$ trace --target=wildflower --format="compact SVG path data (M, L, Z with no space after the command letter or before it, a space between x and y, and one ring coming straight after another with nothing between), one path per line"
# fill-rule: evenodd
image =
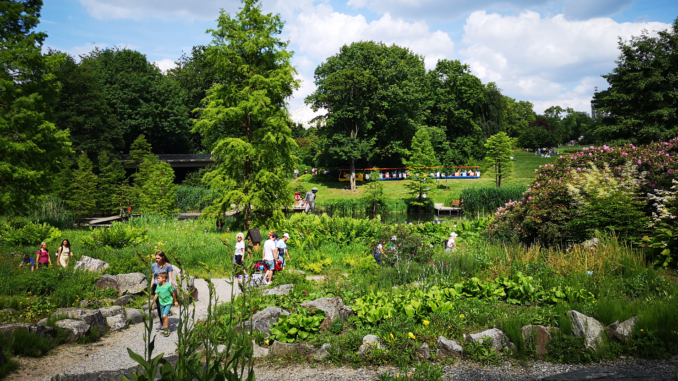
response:
M423 320L423 324L426 326L427 326L431 323L429 321L425 320Z
M644 330L642 329L639 331L644 332Z
M390 336L393 341L395 339L393 334L391 333L390 332Z
M265 343L267 345L269 345L269 340L266 340Z
M408 337L411 339L415 340L416 338L412 332L408 332Z
M458 316L460 317L459 318L463 319L466 317L462 314Z

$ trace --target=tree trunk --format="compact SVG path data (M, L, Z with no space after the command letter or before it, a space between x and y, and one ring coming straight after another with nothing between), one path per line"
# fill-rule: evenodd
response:
M350 171L351 173L350 178L351 190L354 191L356 190L355 177L355 159L350 159Z
M498 163L497 166L497 187L500 188L501 186L501 180L502 176L501 171L501 163Z

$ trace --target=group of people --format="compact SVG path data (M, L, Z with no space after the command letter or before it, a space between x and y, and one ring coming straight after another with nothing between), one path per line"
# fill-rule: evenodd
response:
M35 259L28 254L24 255L23 259L19 266L21 269L25 266L32 271L42 268L46 268L52 265L51 256L47 247L47 242L42 242L39 249L36 253ZM68 239L64 239L57 250L57 258L56 260L57 264L63 268L67 268L69 260L74 255L71 249L71 245Z
M312 175L316 175L318 174L318 170L317 167L312 167L311 172ZM298 178L300 174L300 173L299 169L295 168L294 171L295 178ZM308 169L306 168L304 168L304 175L308 174Z
M453 176L456 177L479 177L480 175L480 171L479 169L473 170L474 169L469 170L463 169L462 171L456 170L458 171L455 171Z
M372 251L375 261L379 266L383 264L382 258L388 258L385 251L394 253L398 249L396 244L397 240L397 236L392 236L388 245L388 249L385 249L385 240L378 241L376 246ZM445 242L445 252L452 252L457 250L456 239L458 236L455 232L451 232L449 238ZM411 221L408 225L412 225Z
M535 150L535 155L540 155L542 159L543 158L550 158L551 154L556 155L560 153L554 148L549 148L551 149L545 148L537 148L539 149Z
M288 233L284 233L282 239L280 239L277 233L272 231L267 234L268 239L265 241L262 252L262 260L266 271L264 277L264 285L267 285L271 283L273 279L273 273L276 268L276 264L280 264L280 269L283 271L286 265L285 255L288 261L290 260L289 251L286 242L290 237Z

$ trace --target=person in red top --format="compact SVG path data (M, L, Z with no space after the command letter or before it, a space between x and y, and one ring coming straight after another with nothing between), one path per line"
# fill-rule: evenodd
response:
M40 248L36 253L36 261L38 264L38 269L45 267L47 267L51 265L51 258L45 242L41 242Z

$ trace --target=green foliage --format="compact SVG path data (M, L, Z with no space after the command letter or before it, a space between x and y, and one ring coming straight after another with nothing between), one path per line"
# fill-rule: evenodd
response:
M291 63L291 54L287 49L287 44L278 37L284 25L279 15L263 14L257 0L246 0L237 14L232 17L222 10L218 20L218 29L209 30L213 38L212 44L207 50L207 57L215 66L217 76L228 78L227 82L214 84L207 93L200 111L200 118L193 129L204 137L219 135L219 140L211 147L216 157L213 171L206 175L205 180L215 189L224 189L224 195L209 212L230 210L233 203L242 210L245 229L249 229L255 217L252 206L257 210L258 223L282 218L280 207L292 205L292 196L288 189L285 174L292 172L295 159L291 152L296 143L292 137L285 101L300 84L294 78L295 70Z
M411 175L408 179L406 186L413 198L411 205L421 208L428 203L423 197L429 186L432 186L434 179L431 175L429 167L437 166L437 162L427 129L419 129L414 136L409 154L409 160L403 160L403 164L410 168Z
M32 221L45 222L55 227L62 229L72 228L75 222L72 212L67 207L66 203L58 197L53 195L50 195L45 197L39 205L30 212L29 217Z
M123 248L129 245L135 246L148 240L148 229L133 226L125 223L113 222L110 228L90 228L90 234L86 235L81 238L81 243L88 248L92 250L105 247L117 249Z
M222 196L218 191L200 186L180 185L176 187L176 206L179 211L184 212L199 212L206 208L213 203L215 199L222 197Z
M5 241L10 244L20 246L33 246L38 245L43 241L48 243L60 238L61 234L60 230L51 226L47 223L38 223L22 218L17 218L10 220L0 219L0 232L1 240Z
M97 202L98 200L98 208L105 214L112 214L118 212L122 205L126 204L124 199L126 185L123 185L125 178L125 171L122 165L115 155L111 155L106 151L101 151L99 155L99 174L98 178L99 182Z
M175 175L169 163L159 161L157 156L153 155L147 155L139 166L139 171L136 176L135 183L133 191L136 199L137 209L146 213L166 215L176 212L176 185L173 183Z
M528 188L524 186L505 186L500 188L494 187L467 187L463 189L459 197L463 202L463 212L472 215L480 213L494 212L498 207L505 206L509 202L521 199L523 194ZM453 199L446 200L446 204L450 205Z
M508 136L514 138L518 138L525 129L527 129L529 124L535 120L536 115L533 109L533 104L528 101L517 101L507 96L503 96L502 99L503 103L502 107L503 117L502 116L504 129Z
M285 316L280 316L278 322L270 328L271 339L285 343L292 343L296 341L312 341L320 330L320 325L325 318L325 313L320 310L311 311L301 308L296 313Z
M50 338L43 337L35 333L30 332L24 328L15 329L10 338L0 335L0 343L5 352L17 356L36 357L40 357L47 354L54 346Z
M415 381L443 381L443 366L424 363L419 363L414 366L414 370L408 373L409 369L402 369L394 376L387 373L381 373L377 378L378 381L400 381L402 373L402 379L405 379Z
M549 360L569 364L584 364L596 361L598 361L598 357L596 353L584 346L585 337L576 337L558 332L554 332L553 338L547 345L548 352L547 357Z
M474 341L466 342L464 346L464 352L467 357L472 360L480 363L484 365L491 365L489 364L497 365L500 359L500 355L492 347L492 338L485 337L482 342L478 342Z
M98 195L97 189L98 183L98 178L93 172L93 164L84 152L78 159L78 167L74 172L73 177L68 187L68 193L69 197L67 202L74 212L75 217L79 218L91 216L96 208L96 203Z
M670 190L656 189L654 194L649 192L648 197L653 203L653 208L655 212L652 217L652 223L649 225L652 230L652 235L643 237L643 247L647 248L650 253L654 258L655 264L667 267L678 259L678 224L675 219L678 214L678 181L674 179L672 181L673 185Z
M513 163L511 159L513 144L514 144L513 139L509 138L504 132L501 132L488 138L485 144L486 152L485 163L495 175L495 182L497 187L501 187L501 182L503 177L505 178L512 171Z
M371 212L376 215L378 208L384 204L383 185L381 182L374 181L367 184L367 188L364 194L363 198L368 205L371 205Z

